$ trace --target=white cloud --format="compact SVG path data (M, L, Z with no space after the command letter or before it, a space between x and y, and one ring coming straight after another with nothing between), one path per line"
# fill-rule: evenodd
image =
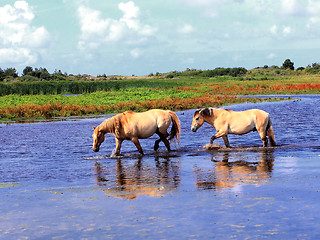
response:
M320 1L316 0L308 0L307 10L312 14L317 15L315 14L320 14Z
M50 36L45 27L34 27L31 23L35 16L34 15L31 8L26 1L16 1L13 6L8 4L3 7L0 7L0 63L10 63L23 65L27 65L35 63L42 51L49 43Z
M279 27L276 25L272 25L274 26L271 26L269 30L270 30L271 33L275 36L281 37L285 37L291 34L292 32L292 28L289 26L285 26Z
M278 31L278 29L277 25L273 25L270 29L270 32L274 35L276 35Z
M286 36L290 34L291 34L292 30L290 26L284 26L283 28L283 32L282 30L284 36Z
M78 12L80 20L82 36L86 41L87 38L91 39L89 38L103 37L103 33L107 30L110 24L111 20L107 19L105 20L101 19L101 14L99 11L93 10L84 6L80 6L78 9Z
M276 54L272 53L270 53L267 57L267 59L275 59L276 58Z
M140 57L141 53L141 52L139 48L134 48L134 49L130 51L131 56L136 59Z
M136 31L139 31L140 27L140 23L139 18L140 14L140 10L139 8L135 6L134 2L130 1L131 2L123 3L119 3L118 7L123 13L123 17L119 20L125 23L128 27L130 29L132 29Z
M282 14L293 15L295 15L301 13L300 10L304 9L302 7L301 9L296 0L283 0L281 1L282 11L281 9Z
M193 26L189 24L186 24L184 25L180 28L178 30L179 33L184 34L189 34L193 32L195 31L193 30L195 30Z
M13 6L9 5L5 5L5 6L0 8L0 23L2 24L6 24L10 23L15 24L22 23L26 21L30 21L33 20L34 16L29 7L27 2L23 1L16 1Z
M308 20L307 24L306 25L308 29L315 28L317 28L317 30L320 23L320 17L310 17Z
M144 42L156 32L156 28L142 23L140 9L131 1L124 3L122 2L118 4L119 10L124 14L119 20L110 18L103 18L100 11L92 9L86 5L80 5L78 9L78 15L80 20L81 30L81 36L78 45L81 50L96 49L104 45L111 44L117 44L136 45Z
M0 63L13 64L19 63L27 65L32 64L36 62L38 57L36 53L32 52L30 49L24 48L0 48Z
M315 29L319 31L320 17L320 1L314 0L308 0L307 10L309 17L307 24L306 23L307 28L311 29L309 28Z

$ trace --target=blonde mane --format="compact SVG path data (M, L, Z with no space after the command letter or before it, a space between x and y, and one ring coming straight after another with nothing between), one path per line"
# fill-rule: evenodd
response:
M121 124L121 120L122 114L118 114L118 115L112 117L108 119L107 119L98 126L99 130L105 134L106 133L113 133L116 137L120 136Z

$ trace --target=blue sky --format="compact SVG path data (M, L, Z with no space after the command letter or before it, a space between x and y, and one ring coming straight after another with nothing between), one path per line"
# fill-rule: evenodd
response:
M280 65L288 58L295 63L295 67L304 66L320 61L320 0L167 0L157 1L143 0L123 1L107 0L103 1L85 0L58 0L52 1L34 0L26 1L0 0L0 68L16 67L20 75L25 66L46 67L50 73L56 69L71 74L90 74L94 76L101 74L114 75L148 75L149 73L164 72L189 68L202 69L213 69L217 67L244 67L248 69L266 65Z

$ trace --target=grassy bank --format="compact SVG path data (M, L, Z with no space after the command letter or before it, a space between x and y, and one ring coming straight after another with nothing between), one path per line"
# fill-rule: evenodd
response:
M58 102L40 105L32 104L24 104L14 107L0 108L0 117L2 121L29 119L48 119L56 117L84 116L91 115L95 115L111 113L116 113L128 110L137 111L143 111L156 108L164 109L168 109L176 111L180 110L200 108L204 107L228 105L237 103L250 102L274 101L274 99L252 98L229 96L202 96L200 97L193 97L185 99L177 98L166 98L154 100L138 101L132 102L128 101L115 104L97 105L89 105L67 104L58 103Z
M141 111L153 108L180 110L198 108L209 106L218 106L244 102L255 102L264 100L257 98L240 98L235 95L250 95L289 94L320 94L320 74L299 74L276 76L253 73L242 77L221 76L213 77L205 77L183 76L175 78L154 78L110 80L82 81L72 82L65 81L47 82L22 82L2 83L0 87L2 94L0 98L0 121L9 120L43 118L61 117L98 114L113 113L129 110ZM6 90L1 87L6 86Z

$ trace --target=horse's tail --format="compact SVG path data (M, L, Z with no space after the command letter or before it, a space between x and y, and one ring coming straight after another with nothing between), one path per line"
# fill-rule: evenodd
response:
M170 141L175 138L179 146L180 146L180 138L181 132L180 123L179 119L175 113L169 110L170 111L168 111L171 117L172 121L172 127L169 134L169 141Z
M272 124L270 117L269 117L266 129L267 135L269 137L270 145L272 146L276 146L276 143L273 129Z

